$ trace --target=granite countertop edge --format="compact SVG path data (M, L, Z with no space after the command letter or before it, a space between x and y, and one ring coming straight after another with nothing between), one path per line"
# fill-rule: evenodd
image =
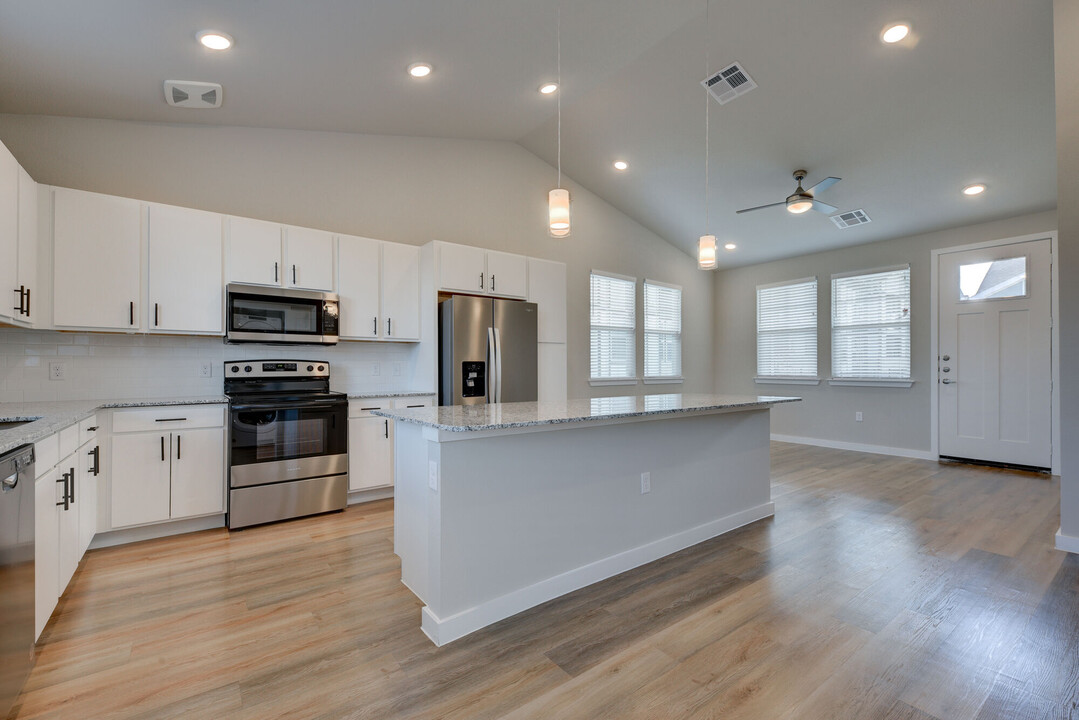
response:
M347 393L348 399L363 399L384 398L435 396L438 394L433 391L389 391L385 392L377 392Z

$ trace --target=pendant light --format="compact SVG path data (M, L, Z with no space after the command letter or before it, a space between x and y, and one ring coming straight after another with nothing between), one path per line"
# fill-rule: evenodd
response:
M698 243L698 268L704 270L714 270L717 266L716 237L712 234L705 234L700 237ZM705 218L705 229L707 233L709 221L708 205L709 201L709 123L710 103L709 92L704 93L706 107L705 120L705 194L704 198ZM710 70L710 61L709 46L710 42L709 13L709 0L705 0L706 7L705 22L705 35L706 57L705 76L707 77Z
M560 69L560 5L557 12L556 44L557 52L557 153L558 187L549 191L549 234L556 238L564 238L570 235L570 202L569 191L561 187L561 107L562 85Z

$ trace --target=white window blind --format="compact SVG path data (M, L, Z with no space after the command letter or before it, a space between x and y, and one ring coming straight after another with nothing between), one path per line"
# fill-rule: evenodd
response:
M910 378L910 276L909 265L901 268L851 275L832 276L832 376L839 378Z
M815 277L776 285L757 287L757 372L759 377L815 377L817 373L817 281Z
M591 379L636 379L635 354L635 279L609 275L592 272L591 277Z
M644 292L644 377L649 378L680 378L682 373L681 332L682 291L680 287L645 280L643 288Z

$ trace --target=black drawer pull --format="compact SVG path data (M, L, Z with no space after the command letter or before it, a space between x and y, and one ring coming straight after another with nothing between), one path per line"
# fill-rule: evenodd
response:
M165 422L184 421L188 419L185 417L178 417L174 418L165 418L155 419L155 422Z

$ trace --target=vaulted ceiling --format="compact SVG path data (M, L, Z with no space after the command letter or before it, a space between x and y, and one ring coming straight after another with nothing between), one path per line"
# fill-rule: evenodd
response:
M0 0L0 112L514 141L552 164L556 162L555 97L539 95L538 86L556 76L555 35L557 10L562 5L562 163L564 173L689 254L706 230L739 247L720 256L727 267L1052 208L1056 203L1051 0L952 2L933 0L739 0L710 0L695 0L374 0L187 0L50 0L19 2ZM831 174L844 180L820 197L842 210L864 209L872 223L842 230L820 213L792 216L780 208L736 216L737 209L781 200L795 188L791 172L801 166L809 171L808 184ZM708 224L705 219L705 75L738 61L759 87L723 106L710 100ZM217 81L225 87L222 108L205 111L168 107L161 90L164 79ZM196 31L213 28L233 34L237 45L225 54L207 51L195 42ZM894 46L878 39L886 23L910 22L912 35ZM419 82L407 76L405 67L421 59L435 66L431 77ZM965 198L959 189L976 181L989 187L981 197ZM612 169L616 158L629 163L625 172Z

